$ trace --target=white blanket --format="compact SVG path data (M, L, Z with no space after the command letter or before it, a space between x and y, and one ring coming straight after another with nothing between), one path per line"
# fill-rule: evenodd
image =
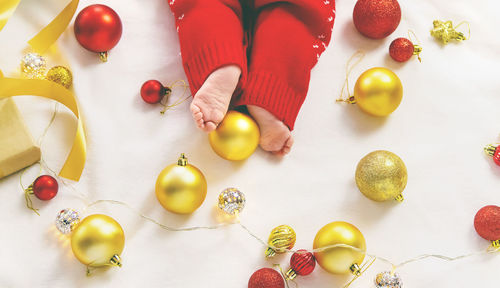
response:
M473 226L474 215L481 206L499 203L500 169L482 151L483 145L499 140L500 126L499 68L500 62L499 5L496 1L442 0L400 1L404 15L398 29L385 40L370 40L360 35L352 24L352 11L355 1L338 0L333 40L312 73L309 92L293 133L295 144L290 155L281 160L260 150L244 163L230 163L218 157L210 148L206 135L194 127L187 102L161 116L160 107L144 104L139 95L140 86L148 79L157 79L165 83L184 78L176 30L166 0L135 0L121 1L101 0L117 11L123 21L124 31L120 43L109 53L109 63L99 63L98 56L83 49L75 40L72 24L58 42L74 73L74 88L79 98L88 136L87 162L80 182L61 185L59 194L49 202L34 201L41 214L40 218L26 208L17 173L0 182L0 287L246 287L250 275L257 269L279 262L284 270L288 268L289 254L265 260L263 246L237 226L208 231L171 233L142 219L125 207L104 204L88 209L85 214L102 213L112 216L123 226L126 236L125 250L122 255L123 267L97 271L90 277L85 276L85 267L74 258L67 238L59 236L53 224L57 211L69 207L82 210L87 200L110 199L123 201L165 224L178 227L218 224L214 207L219 193L226 187L237 187L246 194L247 203L240 220L264 240L272 228L281 224L291 225L297 233L296 248L311 249L315 234L325 224L338 220L351 222L363 232L369 252L398 263L422 254L460 255L485 249L490 243L477 236ZM386 66L398 74L404 86L403 102L388 119L373 118L360 111L358 107L335 103L345 77L345 63L358 48L368 55L351 73L352 84L366 68ZM499 280L500 255L484 255L453 262L430 259L404 266L399 270L406 287L497 287ZM209 190L204 205L190 216L172 215L160 206L154 195L154 182L162 168L174 162L182 151L206 174ZM409 178L403 203L376 203L364 197L354 184L354 172L358 161L366 154L376 149L386 149L398 154L407 164ZM15 75L27 41L59 12L67 1L53 0L24 0L0 35L0 67L6 75ZM51 169L60 169L72 143L76 122L68 110L62 108L43 143L42 154ZM17 97L17 102L35 139L40 136L52 113L53 102L33 97ZM471 40L442 46L428 34L434 19L471 22ZM423 48L421 64L414 57L406 64L395 63L388 55L388 47L393 38L407 36L408 28L416 32ZM318 266L311 276L297 278L300 287L341 287L350 277L327 274ZM378 260L352 287L372 287L375 275L392 267ZM37 167L32 167L22 179L27 186L36 176ZM79 10L98 1L81 1Z

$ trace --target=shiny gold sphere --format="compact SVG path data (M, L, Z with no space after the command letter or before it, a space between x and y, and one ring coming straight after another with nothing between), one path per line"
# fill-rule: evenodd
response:
M348 245L366 251L366 243L363 235L355 226L349 223L340 221L330 223L321 228L316 235L313 244L313 249L316 249L333 245L340 244ZM337 247L326 249L320 252L315 252L314 254L319 265L325 270L330 273L337 274L356 273L358 268L362 264L365 254L361 252L348 247Z
M367 113L376 116L387 116L393 112L401 104L403 93L403 88L400 80L396 74L387 68L376 67L368 70L361 74L359 78L357 79L354 90L354 99L361 109Z
M119 255L123 252L125 240L124 232L120 224L110 217L102 214L95 214L87 217L81 221L71 234L71 244L72 250L76 258L83 264L93 267L98 267L112 265L121 266Z
M192 213L201 206L205 199L207 191L207 183L203 174L199 169L192 165L187 163L187 158L182 154L178 161L178 163L167 166L159 175L156 182L156 196L161 205L167 210L174 213L183 214L188 214Z
M268 239L268 245L271 246L266 249L265 254L267 257L271 257L278 253L284 253L287 249L291 249L294 247L296 240L296 234L294 230L290 226L286 225L281 225L276 227L272 230Z
M402 193L406 186L407 182L407 170L403 161L395 154L391 152L382 150L378 150L370 153L360 160L357 166L355 177L356 183L360 191L367 197L375 201L381 201L394 200L402 201L403 199Z
M57 83L68 89L72 86L73 79L71 71L67 68L63 66L57 66L53 67L47 72L46 79L53 82Z
M260 134L259 127L252 118L242 113L235 111L229 111L223 120L216 129L209 134L209 141L213 150L221 157L227 160L236 161L243 160L249 157L255 150L259 144Z

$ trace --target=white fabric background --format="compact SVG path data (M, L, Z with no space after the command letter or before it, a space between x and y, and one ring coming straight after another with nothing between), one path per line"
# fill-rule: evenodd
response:
M247 195L247 205L241 216L242 222L264 239L276 225L289 224L297 231L297 248L311 248L316 231L331 221L342 220L355 224L365 235L369 252L400 262L424 253L435 253L454 256L483 249L490 244L478 236L473 229L473 218L477 210L486 204L499 204L500 168L481 152L483 145L498 140L500 122L497 68L500 62L497 12L500 6L495 0L400 1L404 17L396 32L385 40L370 40L359 35L352 24L352 11L355 1L339 0L332 43L313 70L309 94L299 116L294 134L295 144L290 155L280 160L260 150L242 164L226 162L212 152L205 134L196 130L186 103L162 116L159 107L147 105L140 99L139 88L146 79L157 79L165 83L184 78L174 22L165 0L133 1L102 0L118 12L123 22L124 32L120 43L111 51L108 64L100 63L97 56L80 47L74 37L72 24L58 42L71 65L75 80L74 87L79 99L87 128L88 144L87 164L80 182L61 188L56 198L47 203L35 202L41 213L40 217L26 209L17 174L0 181L0 287L246 287L250 275L259 268L278 263L288 269L289 254L265 261L261 245L236 226L213 231L173 233L162 230L120 206L101 205L90 209L87 213L105 213L115 218L125 230L126 240L122 267L97 272L86 278L84 266L73 257L68 241L58 236L53 224L56 213L66 207L82 209L84 204L77 196L81 193L89 201L100 199L121 200L168 225L177 226L210 225L217 223L214 205L220 190L232 186L240 188ZM368 117L356 107L334 103L344 80L344 64L359 47L368 54L351 75L353 83L363 70L377 66L390 67L400 76L404 87L404 97L400 107L387 119ZM405 266L399 271L407 287L494 287L498 285L500 256L488 255L451 263L435 260L427 260ZM163 167L175 161L181 152L185 152L191 162L204 171L210 185L205 204L189 217L169 214L157 203L154 193L155 178ZM357 162L366 154L378 148L395 152L405 161L409 174L404 203L375 203L362 196L355 186L354 173ZM26 41L59 12L67 1L51 0L24 0L11 20L0 34L0 66L7 75L16 75ZM55 171L61 167L72 143L76 121L68 110L62 108L41 149L47 162ZM473 28L470 41L442 46L428 35L434 19L468 20ZM396 64L386 53L393 38L407 35L407 29L413 29L423 42L422 64L414 59L405 64ZM50 118L53 103L34 97L17 97L17 102L34 137L38 137ZM350 277L328 274L318 267L311 276L298 278L299 287L341 287ZM372 287L374 275L390 268L380 261L351 287ZM37 168L31 168L24 179L26 185L36 177ZM79 10L98 1L81 1Z

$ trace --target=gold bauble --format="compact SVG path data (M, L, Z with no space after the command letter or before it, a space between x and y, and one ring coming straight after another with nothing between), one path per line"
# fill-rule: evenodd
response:
M296 234L294 230L290 226L286 225L281 225L276 227L272 230L268 239L268 245L271 246L266 249L265 253L266 257L271 257L278 253L284 253L288 249L290 249L294 247L296 240ZM273 248L270 247L275 247Z
M192 165L187 163L187 158L182 154L177 163L167 166L159 175L156 182L156 196L161 205L167 210L174 213L183 214L189 214L193 212L202 205L205 199L207 191L207 183L203 174L199 169Z
M403 93L403 88L400 80L396 74L387 68L377 67L365 71L365 72L360 75L356 82L354 90L354 99L361 109L367 113L376 116L386 116L392 113L399 105L402 99Z
M255 150L259 144L260 134L259 127L252 118L242 113L235 111L229 111L223 120L218 126L216 130L212 131L209 135L209 141L213 150L221 157L227 160L236 161L243 160L249 157Z
M72 74L70 70L67 68L63 66L56 66L54 67L53 67L47 72L46 79L53 82L57 83L68 89L71 87L73 80Z
M360 191L367 197L375 201L385 201L394 199L398 201L403 201L402 193L406 186L407 182L407 170L403 161L395 154L391 152L382 150L378 150L370 153L360 160L357 166L355 177L356 183Z
M342 244L357 248L363 251L366 251L366 243L363 235L355 226L349 223L340 221L330 223L321 228L316 235L313 244L313 249L321 248L333 245ZM359 267L363 261L365 255L363 252L347 247L336 247L313 253L314 254L319 265L328 272L334 274L359 273Z
M113 265L116 266L121 266L120 259L120 255L123 250L125 241L124 232L120 224L110 217L102 214L95 214L87 217L78 224L72 233L71 238L71 244L72 250L76 258L82 263L91 267L97 267Z

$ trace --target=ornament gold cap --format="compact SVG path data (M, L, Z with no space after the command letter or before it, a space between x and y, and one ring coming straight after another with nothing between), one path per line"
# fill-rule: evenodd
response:
M403 202L404 200L404 196L402 194L398 194L400 195L397 195L394 199L399 202Z
M413 55L416 55L420 63L421 62L422 62L420 55L421 51L422 53L423 48L419 45L415 44L414 47Z
M177 165L178 164L180 166L186 166L188 162L187 161L188 159L186 158L184 153L181 153L181 156L179 157Z
M499 249L500 247L500 239L498 240L492 241L491 246L492 247L496 249Z
M268 257L272 257L276 255L276 251L270 247L268 247L265 252L265 256Z
M108 52L106 51L104 52L99 52L99 57L102 62L107 62Z
M293 280L297 277L297 273L291 268L285 273L285 276L286 280Z
M493 157L497 148L500 145L498 144L489 144L484 147L485 154L486 153L488 155Z
M119 255L115 254L115 256L114 254L110 260L110 264L114 266L122 267L121 259Z
M351 271L353 275L358 276L362 275L361 274L361 270L360 266L356 263L355 263L350 266L350 271Z

